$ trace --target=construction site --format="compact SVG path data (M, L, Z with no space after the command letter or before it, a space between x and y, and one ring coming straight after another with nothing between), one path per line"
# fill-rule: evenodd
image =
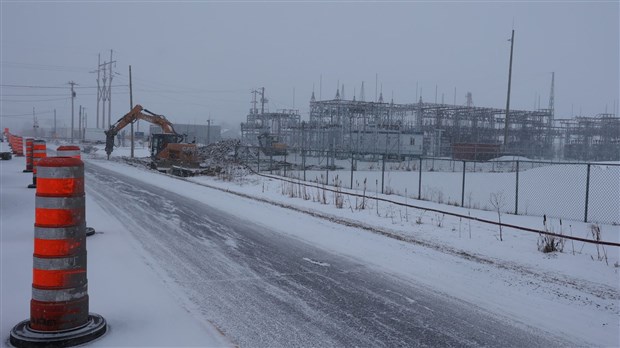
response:
M308 121L303 121L298 110L279 110L269 113L264 88L253 91L252 107L245 122L241 124L242 140L244 144L261 146L267 154L278 155L290 151L355 153L359 156L400 158L425 156L442 157L464 160L486 160L507 155L539 159L572 160L620 160L620 119L615 114L603 114L592 117L577 117L569 119L554 119L553 81L548 107L534 110L510 110L506 121L506 109L474 106L472 93L467 93L464 105L425 102L421 97L413 103L385 102L381 93L376 101L364 101L362 92L360 100L343 98L344 88L337 90L333 99L317 100L313 91L310 99Z

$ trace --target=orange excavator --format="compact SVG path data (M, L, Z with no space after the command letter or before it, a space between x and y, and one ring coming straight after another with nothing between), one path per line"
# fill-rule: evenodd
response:
M106 136L106 145L105 149L108 159L114 148L115 137L123 128L137 120L143 120L161 127L163 134L151 134L151 158L153 161L152 165L161 171L167 171L174 167L181 168L193 168L198 167L197 153L197 149L195 144L184 143L184 136L177 133L174 128L171 122L167 120L165 116L156 114L151 112L140 105L136 105L126 114L122 117L105 132Z

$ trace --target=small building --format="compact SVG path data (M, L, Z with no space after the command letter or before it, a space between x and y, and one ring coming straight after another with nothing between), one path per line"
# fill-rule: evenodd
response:
M174 129L177 133L185 136L185 141L189 143L194 142L205 145L217 142L221 140L221 127L213 125L177 124L173 124ZM150 134L159 134L163 132L160 127L155 125L150 125Z

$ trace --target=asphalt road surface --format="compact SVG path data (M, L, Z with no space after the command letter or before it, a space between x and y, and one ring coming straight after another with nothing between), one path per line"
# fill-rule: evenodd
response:
M359 346L415 347L420 346L512 346L523 347L564 345L548 335L499 318L471 304L438 294L413 282L379 272L356 260L325 251L307 243L244 220L242 212L231 213L218 210L215 202L208 205L144 183L139 180L104 169L93 163L86 166L87 192L103 209L118 217L160 267L185 293L204 318L216 325L232 342L242 347ZM280 208L273 207L273 215L278 214Z

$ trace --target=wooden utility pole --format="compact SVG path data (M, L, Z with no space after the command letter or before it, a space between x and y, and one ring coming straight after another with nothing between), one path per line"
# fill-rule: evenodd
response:
M37 137L38 131L37 133L38 126L38 122L36 118L35 109L35 107L33 107L33 129L34 137L37 138Z
M209 119L207 120L208 124L207 133L207 145L211 144L210 143L210 135L211 121L210 116L209 114Z
M133 109L132 88L132 76L131 65L129 65L129 82L130 102L130 110ZM133 122L131 122L130 129L131 134L130 137L131 141L131 146L130 157L134 159L134 131Z
M100 53L98 56L97 78L97 101L96 122L96 128L99 128L99 119L100 101L102 97L102 91L100 85L100 74L101 68L100 57ZM103 124L101 128L105 128L103 126Z
M508 85L507 94L506 113L505 118L504 141L504 150L505 152L508 142L508 136L509 116L510 98L511 84L512 66L513 58L514 36L514 30L513 28L511 39L510 38L511 44L509 70Z
M110 52L109 73L108 97L108 126L111 126L111 99L112 91L111 91L113 76L112 67L112 63L116 63L112 59L113 51L111 48Z
M82 134L82 107L83 106L79 105L79 111L78 128L79 134L78 138L81 142Z
M77 85L74 81L71 81L67 84L71 85L71 129L70 142L73 143L74 139L74 101L76 94L74 90L74 86Z

